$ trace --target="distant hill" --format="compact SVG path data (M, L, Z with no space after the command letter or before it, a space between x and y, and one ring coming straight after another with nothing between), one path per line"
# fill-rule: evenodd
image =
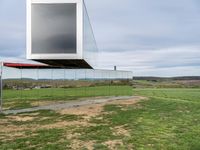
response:
M184 76L186 77L182 76L184 77L174 77L171 79L176 80L200 80L200 76Z
M133 77L134 80L140 80L155 81L159 81L174 80L200 80L200 76L183 76L181 77Z
M133 77L133 79L132 84L133 88L200 88L200 76L186 76L182 77L174 77L170 78L158 77Z

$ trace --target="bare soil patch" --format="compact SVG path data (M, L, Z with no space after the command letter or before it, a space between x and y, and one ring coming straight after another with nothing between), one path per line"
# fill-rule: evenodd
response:
M8 116L8 119L10 119L14 121L24 122L29 121L31 121L35 119L35 117L27 116Z
M40 106L44 106L56 104L63 102L61 101L55 101L57 102L49 101L35 101L31 103L31 106L35 107Z
M41 129L48 129L59 128L63 128L69 126L88 126L92 125L87 122L83 121L69 121L71 122L67 121L61 121L53 124L43 125L37 126Z
M60 111L57 111L63 115L66 114L79 115L83 115L86 119L92 117L94 117L100 114L103 110L102 104L92 104L94 105L83 106L76 108L64 109Z
M125 100L121 100L113 101L103 104L105 105L106 104L110 104L123 105L132 105L137 103L141 100L146 99L145 97L141 97L139 96L131 99Z
M89 150L93 150L93 148L94 142L92 141L85 142L80 140L74 139L73 141L72 139L71 145L72 149L75 150L82 148L85 148Z
M113 131L114 135L120 135L130 137L130 134L128 130L126 130L124 126L118 126L114 128L113 127Z
M123 145L123 142L120 140L109 140L111 141L107 141L104 143L107 147L108 146L109 149L112 150L116 150L116 148Z
M135 97L135 98L124 100L115 100L99 104L91 104L86 106L82 106L77 108L71 108L60 110L57 112L63 115L65 114L80 115L84 115L84 118L88 119L92 117L94 117L100 115L103 111L103 106L107 105L107 104L124 105L132 105L137 103L141 100L146 98L144 97Z

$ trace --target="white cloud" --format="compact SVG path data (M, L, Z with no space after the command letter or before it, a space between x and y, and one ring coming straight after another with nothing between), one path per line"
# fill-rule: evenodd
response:
M121 52L104 52L100 54L99 58L100 64L103 64L98 67L101 68L113 69L113 66L117 65L119 70L124 70L128 69L133 71L134 75L141 76L147 76L151 75L152 77L153 75L160 76L175 76L179 75L183 76L190 75L200 75L200 52L199 47L189 46L191 47L178 47L165 49L155 50L138 50L133 52L129 51Z
M99 67L113 69L113 65L117 65L119 69L125 69L132 70L135 75L175 76L180 75L200 75L200 32L199 28L200 24L200 3L196 0L170 0L166 1L156 0L103 0L85 0L87 5L88 10L91 21L100 52L100 62ZM25 58L25 0L0 0L0 59L13 59L13 57L21 58Z

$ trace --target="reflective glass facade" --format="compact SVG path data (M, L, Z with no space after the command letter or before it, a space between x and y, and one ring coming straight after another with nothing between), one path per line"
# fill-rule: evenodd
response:
M7 67L3 67L3 106L4 110L13 109L26 108L59 102L60 103L66 102L66 101L92 97L123 96L127 96L132 95L132 90L130 82L132 78L132 72L120 71L99 70L85 69L18 69Z
M83 5L84 6L83 11L83 30L84 28L83 33L83 55L85 59L86 59L88 63L93 65L93 66L97 65L98 53L98 49L95 38L94 36L92 27L90 21L87 11L86 7L87 6Z
M97 47L95 39L89 17L83 0L47 0L43 1L31 0L27 0L27 59L33 60L48 64L54 66L64 66L70 68L89 68L87 69L95 68L97 61Z

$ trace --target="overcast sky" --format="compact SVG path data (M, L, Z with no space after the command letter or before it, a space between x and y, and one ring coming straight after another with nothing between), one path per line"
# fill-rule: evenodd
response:
M115 64L119 70L132 70L135 76L175 76L200 75L200 0L166 0L168 1L159 0L86 0L88 11L100 53L99 61L99 68L112 69ZM26 49L25 44L25 21L26 17L25 0L0 0L0 56L1 60L21 60L25 59L25 53Z

